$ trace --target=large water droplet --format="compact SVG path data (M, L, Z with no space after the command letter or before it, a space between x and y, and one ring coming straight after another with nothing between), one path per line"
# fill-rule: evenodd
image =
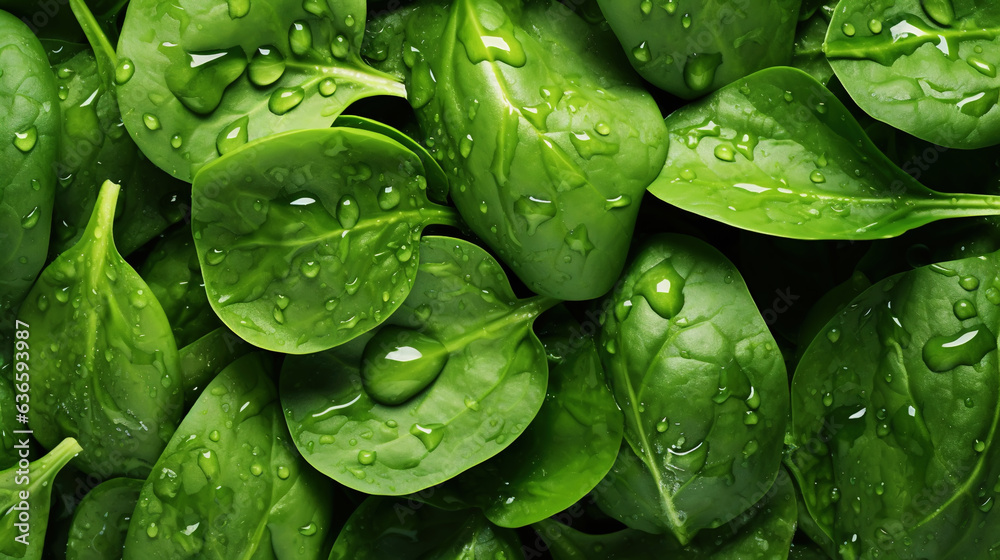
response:
M351 229L356 225L360 218L360 208L357 200L352 195L344 195L338 203L336 213L336 218L344 229Z
M33 126L24 131L15 133L13 143L16 148L22 152L26 153L31 151L36 145L38 136L36 127Z
M974 365L978 363L990 352L997 348L996 336L984 325L976 325L949 336L938 336L930 338L924 346L922 354L925 363L930 370L937 372L947 372L961 365Z
M955 16L955 11L951 0L921 0L922 7L928 16L938 24L944 27L949 27L954 22Z
M528 235L534 235L541 224L553 218L556 214L556 206L551 200L547 200L543 198L530 196L523 196L515 201L514 206L514 211L526 221Z
M251 4L250 0L227 0L229 11L229 15L231 19L237 19L246 16L250 10Z
M397 207L402 199L399 190L390 186L386 186L379 191L377 197L377 201L380 208L385 211L391 210Z
M292 23L289 32L289 44L293 53L300 56L305 55L312 48L313 40L312 33L308 23L304 21L297 21Z
M246 144L248 140L248 134L249 116L244 116L231 123L220 131L217 137L216 144L217 151L221 155L228 153Z
M715 78L716 71L723 61L722 53L693 53L687 57L683 73L685 84L691 89L697 92L707 90L712 84Z
M190 53L186 53L182 60L170 65L166 71L165 80L168 88L185 107L198 114L209 114L219 107L226 88L234 81L242 75L248 63L247 58L242 48L237 46L227 49ZM177 49L181 47L173 46L169 49Z
M413 424L408 432L419 439L425 448L429 451L433 451L440 443L444 435L444 426L441 424Z
M565 236L564 241L570 249L584 256L588 255L595 247L589 236L588 230L584 224L580 224Z
M668 260L664 260L645 271L636 283L635 293L643 297L654 311L663 318L669 319L675 316L683 308L684 299L683 294L684 280Z
M282 115L298 106L305 99L305 93L303 89L298 87L292 87L290 88L280 88L274 91L269 99L268 106L269 110L276 115Z
M118 63L115 70L115 82L119 85L123 85L129 81L134 74L134 63L128 58L122 57Z
M286 68L286 63L284 57L277 48L270 46L263 46L258 48L251 61L248 68L248 76L251 82L258 86L264 87L270 85L279 80L284 73Z
M364 386L369 395L378 402L387 405L397 405L405 402L430 385L442 371L448 359L448 351L440 342L431 336L415 330L391 326L382 329L369 341L365 348L363 365L361 374Z

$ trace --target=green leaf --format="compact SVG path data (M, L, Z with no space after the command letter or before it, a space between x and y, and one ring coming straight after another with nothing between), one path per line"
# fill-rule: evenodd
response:
M842 559L870 557L877 553L898 558L971 558L1000 552L1000 521L994 503L1000 479L1000 390L996 333L1000 331L1000 254L995 253L912 270L874 284L831 320L803 354L792 383L792 447L787 461L797 480L809 512L825 539L837 545Z
M422 257L414 288L402 306L375 335L323 353L285 359L281 380L282 403L295 444L314 467L344 485L370 494L405 495L439 484L499 453L521 434L538 412L544 401L547 373L544 349L532 330L533 319L557 302L541 297L517 299L500 265L482 249L462 240L429 236L421 242Z
M0 473L0 559L41 560L50 510L50 498L55 477L64 466L81 452L81 447L73 438L67 438L54 447L48 454L26 466L14 466Z
M143 480L125 478L115 478L102 483L90 490L77 507L74 513L66 551L66 560L113 560L122 558L126 533L143 485Z
M13 327L14 314L45 263L49 241L51 218L56 176L54 166L58 144L59 110L55 85L44 51L38 40L24 24L6 12L0 11L0 96L0 171L0 347L8 347L12 342L7 338ZM0 351L0 370L8 367L7 350Z
M522 557L520 541L514 531L493 527L478 511L445 512L425 505L416 510L405 502L382 498L368 498L351 517L333 547L328 560L378 560L390 558L394 560L511 560Z
M607 293L624 264L641 197L666 157L665 133L655 102L617 56L614 40L556 3L482 0L457 0L453 2L426 2L407 22L402 57L412 70L408 82L410 104L414 107L428 146L450 177L451 198L469 226L536 293L567 300L589 300Z
M129 526L124 557L129 558L168 558L174 560L201 558L319 558L332 525L332 490L329 481L308 467L289 442L275 390L261 354L252 354L235 361L208 385L179 427L143 487Z
M685 544L700 530L725 524L763 496L779 470L788 405L787 377L780 352L736 268L712 247L692 238L671 235L652 238L638 253L606 306L605 319L598 346L617 402L625 414L625 445L607 481L595 495L602 510L629 526L649 532L670 532Z
M333 0L326 2L291 0L250 1L234 0L222 6L215 0L136 0L131 2L123 25L116 75L124 123L143 152L158 166L177 178L189 181L203 164L252 140L288 130L328 127L342 110L356 100L375 95L405 96L404 87L392 78L366 66L359 56L367 8L364 0Z
M944 194L929 190L894 165L874 146L844 106L828 90L805 73L791 68L774 68L760 72L725 87L704 100L682 108L667 118L671 149L663 171L648 190L662 200L696 214L759 233L799 239L875 239L892 237L939 219L1000 214L1000 197L966 194Z
M18 318L30 334L30 425L39 443L50 448L66 437L74 437L86 446L76 465L88 473L145 477L168 441L182 414L182 395L176 346L166 316L147 285L116 251L111 232L119 187L107 181L101 191L90 222L80 241L61 255L45 269L22 306Z
M362 117L351 115L341 115L334 122L333 127L345 127L365 130L386 136L406 147L420 158L427 176L427 189L428 195L433 201L443 204L447 203L448 191L448 179L437 160L418 142L402 132L380 122Z
M180 370L184 389L184 399L186 407L192 405L207 385L226 367L238 358L251 352L255 348L224 327L219 327L191 343L179 349Z
M837 4L837 0L822 0L823 4L812 9L809 17L800 21L797 26L792 58L789 66L805 71L822 84L827 85L835 74L824 52L823 47L830 21L833 16L833 12Z
M787 64L790 59L801 0L761 0L753 2L742 0L709 0L687 3L677 1L655 2L648 0L598 0L605 17L616 34L632 65L642 76L658 87L685 99L696 98L761 69Z
M763 498L743 512L726 526L703 532L687 546L682 546L668 535L654 535L633 529L628 529L604 535L588 535L552 520L546 520L535 525L536 530L548 544L555 560L646 560L652 558L683 558L689 560L787 560L795 531L797 510L793 486L787 473L782 469L774 484Z
M836 74L857 104L871 116L918 137L942 146L969 149L1000 144L1000 79L997 75L1000 53L997 43L1000 32L1000 4L983 1L954 3L950 0L842 0L830 24L824 48Z
M318 352L344 343L384 322L409 294L419 261L419 241L422 229L429 224L456 224L454 211L427 201L425 172L417 155L388 137L358 129L334 128L283 133L248 145L206 166L194 181L192 227L210 304L225 324L242 338L263 349L295 354Z
M56 256L77 242L85 229L102 184L106 179L122 185L120 200L121 211L117 213L115 228L116 245L123 254L127 255L184 217L189 203L189 187L160 171L142 155L122 125L114 81L116 59L114 51L94 17L79 0L71 0L94 51L84 50L64 60L52 60L62 118L57 166L58 182L53 217L53 237L49 255ZM68 48L64 47L49 57L60 59Z
M522 527L554 515L572 506L598 485L614 464L622 439L622 416L608 386L593 340L581 333L582 328L563 310L557 319L544 318L538 329L550 363L549 383L545 402L538 414L520 437L508 448L492 459L463 473L439 487L419 493L418 499L449 508L457 504L481 508L490 522L505 527Z
M190 228L182 228L164 236L157 243L138 271L141 276L163 308L172 329L178 348L186 346L221 326L208 301L192 234Z

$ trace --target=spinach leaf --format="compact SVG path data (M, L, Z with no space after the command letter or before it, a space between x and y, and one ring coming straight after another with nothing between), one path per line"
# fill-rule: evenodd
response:
M192 228L210 304L225 324L243 339L264 349L296 354L320 351L342 344L384 322L407 297L418 269L420 232L428 224L456 224L457 218L451 209L428 202L423 165L415 154L388 137L358 129L334 128L288 132L254 142L206 166L196 178L193 188Z
M815 7L807 18L801 20L797 25L792 59L789 65L805 71L818 81L824 85L828 84L835 74L823 50L824 43L829 25L834 10L837 4L837 0L825 0L825 4Z
M50 507L50 497L53 486L52 482L61 469L81 451L80 445L73 438L67 438L54 447L47 455L29 464L25 457L20 464L0 472L0 558L8 559L41 560Z
M351 517L338 538L329 557L330 560L379 560L389 558L396 560L493 560L522 558L520 540L512 530L493 527L480 513L471 511L448 512L425 506L415 509L402 502L384 498L368 498Z
M166 235L157 243L138 271L141 276L163 308L172 329L178 348L186 346L201 338L221 325L208 302L197 253L190 229L182 228Z
M81 240L45 268L21 309L17 319L30 326L31 405L30 426L40 444L49 448L70 435L86 446L77 463L83 471L145 478L175 428L182 414L182 395L176 347L164 312L146 284L118 254L112 236L112 221L120 187L108 181L102 188L91 219Z
M593 340L582 335L580 326L563 310L558 319L544 318L537 328L549 359L550 369L546 399L535 419L511 446L492 459L467 471L438 487L420 493L418 498L434 505L450 509L456 506L481 508L491 522L504 527L522 527L554 515L572 506L598 485L614 464L622 439L622 415L609 389Z
M75 509L66 550L66 560L118 560L122 558L126 533L143 485L143 480L125 478L115 478L100 484L91 490Z
M910 134L943 146L968 149L1000 144L1000 82L996 68L1000 61L997 39L1000 35L1000 4L983 0L955 2L948 0L842 0L835 12L826 38L825 51L838 77L857 104L870 115Z
M194 558L318 558L324 547L334 504L328 499L332 493L329 481L308 467L290 443L277 398L262 355L252 353L232 363L208 385L180 426L144 484L127 532L125 558L169 558L179 560Z
M417 155L423 164L427 179L427 190L429 198L434 201L443 204L447 202L448 192L448 179L437 160L418 142L405 134L380 122L362 117L351 115L341 115L334 122L333 127L357 128L386 136L399 143Z
M642 76L658 87L685 99L697 98L760 69L787 64L791 58L793 41L801 0L704 0L697 2L634 0L598 0L599 5L634 67Z
M599 348L616 400L625 414L625 444L606 483L595 496L602 510L633 528L655 533L670 532L684 545L701 529L722 526L763 496L778 473L788 406L787 378L780 352L736 268L713 248L691 237L668 235L652 238L637 254L607 304Z
M861 294L830 321L805 352L792 380L792 447L787 461L798 482L811 518L842 558L974 558L989 550L1000 551L1000 519L993 505L1000 476L1000 447L996 435L1000 425L997 338L1000 327L1000 253L924 267L883 280Z
M555 560L642 560L652 558L676 557L692 560L784 560L788 557L796 525L797 509L793 486L787 473L783 469L768 493L727 525L701 533L688 546L682 546L668 535L654 535L633 529L628 529L605 535L588 535L553 520L542 521L534 526L548 544Z
M364 65L359 55L367 8L364 0L332 0L328 1L272 0L265 2L234 0L223 6L211 0L132 0L122 30L116 74L124 122L138 145L155 164L175 177L189 181L203 164L252 140L283 131L328 126L344 108L356 100L375 95L405 96L405 88L393 79Z
M671 148L664 170L649 190L657 197L675 206L734 226L765 234L802 239L875 239L891 237L942 218L1000 214L1000 197L968 194L944 194L929 190L894 165L873 145L844 106L828 90L805 73L791 68L770 68L733 83L701 101L678 110L667 118Z
M52 64L59 92L62 121L57 173L58 183L53 216L53 238L49 255L56 256L76 243L84 231L102 183L108 179L121 185L120 206L115 225L116 244L121 252L127 255L184 217L189 197L189 187L160 171L142 156L122 125L114 84L116 60L114 51L97 22L81 0L71 0L94 51L84 50L67 59Z
M255 348L238 337L225 327L219 327L191 343L179 349L180 372L183 385L185 406L189 406L193 404L206 386L227 366L238 358L251 352Z
M457 0L449 3L429 1L407 20L403 59L410 68L409 97L425 135L425 143L449 175L452 199L465 221L534 292L566 300L592 299L608 292L622 268L643 192L656 175L666 155L666 130L658 120L659 111L651 96L638 85L623 60L616 58L614 40L555 3L481 0Z
M59 110L56 90L44 51L38 40L24 24L6 12L0 11L0 97L0 194L0 348L0 370L9 367L10 332L13 328L14 314L45 262L49 240L55 180L54 163L58 144Z
M342 484L370 494L391 495L409 494L439 484L499 453L524 431L543 405L547 380L546 352L532 330L533 319L557 302L540 296L518 300L499 264L481 248L464 241L442 237L427 237L421 243L422 256L414 288L402 306L375 335L323 353L286 358L281 377L282 404L296 446L314 467Z

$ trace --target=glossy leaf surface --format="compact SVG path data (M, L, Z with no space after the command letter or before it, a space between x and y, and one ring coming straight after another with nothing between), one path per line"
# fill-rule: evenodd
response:
M378 560L390 558L397 560L495 560L520 558L522 554L519 539L513 531L492 526L480 513L470 511L448 512L425 506L415 510L400 502L385 498L368 498L355 512L338 538L329 557L330 560Z
M147 285L116 251L112 235L112 224L119 188L110 181L103 186L90 222L80 241L56 259L43 272L19 312L18 319L30 326L31 407L30 426L40 444L51 447L66 437L75 437L86 447L75 464L84 471L140 477L145 477L167 443L182 415L182 395L177 351L167 318Z
M66 560L121 560L123 552L126 533L143 484L142 480L127 478L114 478L98 485L87 494L75 510L66 551Z
M660 199L691 212L754 232L800 239L877 239L897 236L909 230L943 218L1000 214L1000 198L980 195L937 193L926 188L893 164L875 148L856 121L834 95L808 75L792 68L767 69L729 85L703 100L685 107L666 118L670 134L670 154L663 171L649 190Z
M656 1L646 0L598 0L601 9L618 38L632 65L642 76L658 87L685 99L699 97L763 68L787 64L791 58L793 41L801 0L705 0L694 2L679 0Z
M0 344L6 347L13 343L8 337L18 307L45 263L49 241L55 179L54 165L58 143L59 111L57 93L44 51L38 40L20 20L0 10L0 67L4 70L0 77L0 159L3 163L0 167ZM7 352L0 350L0 369L6 369Z
M462 240L431 236L421 242L422 257L414 288L405 302L378 333L328 352L286 359L281 378L282 403L296 446L314 467L344 485L370 494L397 495L412 493L443 482L499 453L524 431L542 406L547 382L545 351L531 327L536 316L556 302L540 297L517 299L500 265L482 249ZM404 386L408 398L388 402L385 397L395 395L397 375L405 380L422 379L423 387Z
M425 135L425 143L449 175L451 197L467 224L536 293L567 300L589 300L607 293L623 266L642 195L658 171L666 153L666 131L658 120L659 111L651 96L641 88L623 60L610 55L618 50L613 38L556 5L543 2L521 5L520 1L460 0L450 3L429 1L407 20L402 56L409 68L408 95Z
M346 106L358 99L375 95L405 96L403 85L362 63L359 52L365 25L366 5L365 0L338 0L326 2L291 0L248 1L236 0L221 4L210 0L140 0L130 2L118 49L120 71L116 73L124 123L143 152L162 169L180 179L190 181L201 165L252 140L289 130L327 127Z
M382 323L407 297L418 267L420 234L425 225L455 223L454 211L427 201L426 180L420 158L392 139L360 129L335 128L285 133L253 143L208 165L196 178L193 191L192 227L210 304L226 325L246 341L265 349L296 354L321 351L348 341Z
M646 560L652 558L681 558L693 560L786 560L795 530L797 510L793 487L787 473L781 471L774 485L762 499L749 507L728 525L704 532L687 546L682 546L668 535L654 535L633 529L628 529L604 535L588 535L553 520L546 520L534 526L549 545L554 560Z
M160 558L176 560L192 558L238 558L313 559L319 557L329 530L333 504L329 499L333 491L327 480L308 467L290 444L275 392L262 355L253 353L231 364L207 387L179 427L143 487L128 530L125 548L125 558Z
M554 315L553 319L547 314L537 328L549 359L549 383L545 402L538 414L522 435L507 449L492 459L461 474L453 480L419 495L433 505L479 507L491 522L504 527L522 527L554 515L572 506L598 485L614 464L622 439L622 414L613 398L592 339L581 334L581 326L567 314Z
M73 438L68 438L54 447L47 455L31 462L27 469L15 466L0 472L0 558L7 559L41 560L48 522L53 481L61 469L82 451L79 445ZM25 513L29 523L23 522Z
M826 38L825 51L838 77L858 105L871 116L925 140L947 147L969 149L1000 144L1000 82L996 68L1000 61L1000 4L983 0L845 0L838 4Z
M885 279L859 295L818 334L801 359L792 383L792 448L788 462L798 480L808 511L822 535L843 558L890 556L901 558L960 558L1000 552L1000 510L994 507L1000 478L1000 444L996 438L1000 419L1000 390L996 332L1000 331L1000 254L995 253L926 267Z
M184 347L221 326L207 299L201 268L190 229L182 228L166 235L158 241L139 269L139 273L163 308L172 329L178 348Z
M723 255L701 241L676 235L655 237L642 248L626 271L608 305L598 347L617 402L625 414L625 443L607 482L595 496L602 510L633 528L655 533L669 532L685 545L701 529L717 527L731 520L764 495L779 470L788 406L787 376L779 350L737 270Z
M160 171L141 154L123 126L115 88L116 55L98 22L80 0L72 0L69 4L75 10L93 50L84 49L64 60L58 60L72 49L64 45L57 53L50 53L59 94L60 111L62 119L57 167L58 179L53 217L53 237L49 254L56 256L77 242L85 229L103 181L110 180L122 186L115 226L116 245L122 254L127 255L184 217L189 203L189 187Z

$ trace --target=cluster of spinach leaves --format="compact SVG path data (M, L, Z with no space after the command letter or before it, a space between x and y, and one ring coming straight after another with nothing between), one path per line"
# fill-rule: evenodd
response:
M0 1L0 137L0 303L0 558L594 559L991 558L1000 553L1000 360L1000 107L1000 9L988 0L147 0Z

